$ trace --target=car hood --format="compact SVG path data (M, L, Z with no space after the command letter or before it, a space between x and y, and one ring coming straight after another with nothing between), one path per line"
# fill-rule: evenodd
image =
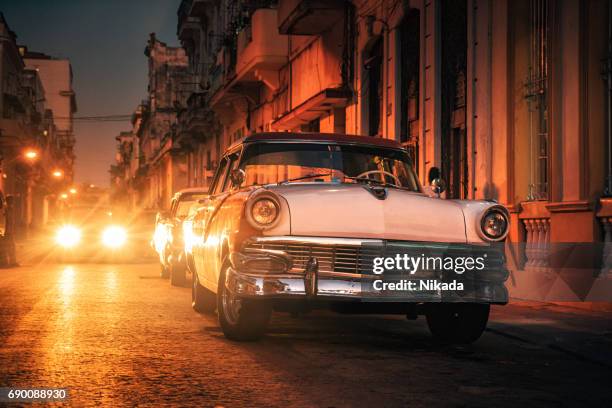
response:
M298 183L268 188L285 199L288 205L290 214L290 230L292 235L307 236L339 237L446 242L466 242L466 229L463 210L458 202L432 198L420 193L390 188L386 188L386 198L380 200L367 186L358 184Z

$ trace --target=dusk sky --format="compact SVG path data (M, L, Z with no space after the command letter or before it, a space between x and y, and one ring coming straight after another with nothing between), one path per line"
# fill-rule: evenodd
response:
M143 52L150 32L156 32L159 39L171 45L179 44L176 36L177 12L181 0L120 0L86 1L2 0L0 7L10 27L17 35L18 44L26 45L30 50L70 59L74 74L73 86L76 93L78 109L76 116L120 115L131 114L139 102L146 96L147 74L147 61ZM109 185L109 166L114 160L116 142L114 138L121 130L130 130L130 121L99 123L75 123L76 143L75 149L76 157L75 178L77 182L89 182L101 185Z

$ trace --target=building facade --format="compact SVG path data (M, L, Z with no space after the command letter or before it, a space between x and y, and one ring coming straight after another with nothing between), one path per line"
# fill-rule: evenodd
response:
M183 0L178 10L177 34L185 51L191 80L185 90L185 103L178 113L175 134L186 157L186 186L206 186L224 148L250 133L265 131L334 132L395 139L408 149L422 184L427 184L429 168L439 167L448 185L446 199L493 199L509 207L512 217L509 258L513 272L511 288L515 296L532 297L527 291L551 278L550 247L556 243L577 242L601 245L604 255L597 255L602 272L596 279L609 277L612 248L612 154L612 20L609 0L453 0L382 0L378 1L312 0L245 1L232 0ZM572 301L573 292L560 287L560 296Z
M187 58L183 49L179 47L170 47L156 38L155 34L151 34L144 53L148 59L148 97L137 107L132 116L132 131L123 132L116 138L118 142L117 162L111 169L111 183L115 200L127 202L133 208L163 209L168 208L173 193L187 186L187 159L186 148L181 143L177 130L177 116L185 105L188 94L184 89L192 79L188 69Z
M64 170L64 177L67 183L72 183L74 178L73 170L75 157L74 152L75 139L73 123L73 117L77 110L76 97L73 87L73 73L69 59L55 58L43 53L29 51L26 47L22 47L22 55L27 68L38 73L45 91L45 102L48 108L53 112L55 127L55 134L61 154L62 162L57 165Z
M11 31L4 17L0 13L0 158L1 162L0 175L0 189L2 193L3 212L6 212L4 197L10 197L10 217L15 224L11 227L15 236L24 237L30 229L41 228L48 220L56 205L59 193L70 180L72 172L72 150L68 151L61 146L66 122L71 127L71 121L59 121L60 117L67 114L52 102L55 91L49 81L45 70L31 65L25 57L28 52L26 47L18 46L16 34ZM68 105L76 109L75 98L70 86L62 88L71 92ZM54 176L60 168L62 177Z

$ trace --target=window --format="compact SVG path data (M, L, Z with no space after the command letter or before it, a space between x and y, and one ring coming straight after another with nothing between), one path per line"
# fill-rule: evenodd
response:
M419 184L412 168L412 164L405 151L371 146L333 145L310 143L264 143L249 145L245 150L240 166L246 173L245 185L264 184L272 184L291 180L298 182L360 183L368 179L374 182L385 183L412 191L419 191Z
M227 169L228 161L227 157L224 157L219 165L218 169L213 182L211 186L211 195L219 194L222 190L223 183L225 178L225 174Z
M441 125L441 162L442 177L448 182L447 198L460 199L465 199L469 197L468 162L468 143L466 121L467 94L466 90L468 5L466 0L457 0L442 3L440 20L442 28L441 41L442 76L441 81L442 116Z
M399 27L400 51L401 64L400 67L400 103L401 107L400 140L403 143L409 142L418 137L419 115L419 83L420 63L419 59L420 53L420 14L418 10L411 9L404 18Z
M528 200L547 200L549 196L549 113L548 104L549 89L548 81L549 37L549 9L548 0L530 0L529 14L530 26L530 45L528 77L526 83L526 97L529 109L529 126L530 175Z
M382 122L381 118L383 110L383 38L379 37L364 54L364 82L363 97L366 103L367 126L363 127L366 129L369 136L382 135Z
M205 194L191 194L181 198L176 208L176 217L182 218L186 217L191 214L193 206L197 207L198 201L207 197Z
M238 166L238 160L240 156L240 152L238 151L228 156L228 168L227 175L224 181L222 190L223 192L228 191L231 186L230 178L229 176L232 170L236 169Z

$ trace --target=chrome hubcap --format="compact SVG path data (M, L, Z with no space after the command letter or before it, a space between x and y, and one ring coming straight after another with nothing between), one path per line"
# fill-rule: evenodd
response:
M234 296L232 292L226 288L224 288L222 296L222 304L224 312L226 319L230 324L235 325L237 324L240 315L241 305L241 300Z

